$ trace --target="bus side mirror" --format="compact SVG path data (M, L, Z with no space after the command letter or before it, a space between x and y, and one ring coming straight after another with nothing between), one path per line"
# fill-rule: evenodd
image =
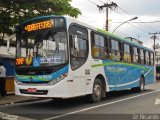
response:
M10 51L10 40L7 40L7 52Z
M73 39L74 43L75 50L79 51L78 40L77 35L74 35Z
M71 55L72 55L76 57L77 55L78 50L79 52L78 40L77 35L71 35L69 36L70 42L71 47L70 45L71 49Z

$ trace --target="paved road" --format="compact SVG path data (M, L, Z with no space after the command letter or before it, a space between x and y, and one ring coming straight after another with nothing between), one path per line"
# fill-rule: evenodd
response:
M24 120L25 119L35 119L50 120L54 119L59 120L100 120L118 120L148 120L146 119L153 120L160 120L160 82L157 83L149 86L147 86L147 90L142 93L134 93L129 90L115 92L107 93L107 98L106 98L102 101L98 103L91 103L87 102L85 98L78 98L70 99L59 102L55 102L54 100L49 99L41 100L43 101L24 103L16 104L4 106L0 106L0 117L7 118L16 118Z

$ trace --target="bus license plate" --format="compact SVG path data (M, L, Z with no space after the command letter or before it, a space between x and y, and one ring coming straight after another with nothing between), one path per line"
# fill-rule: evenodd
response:
M36 93L37 91L37 89L35 88L28 88L28 92L32 93Z

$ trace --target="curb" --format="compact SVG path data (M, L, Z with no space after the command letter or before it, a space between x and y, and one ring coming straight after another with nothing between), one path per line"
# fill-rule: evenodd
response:
M32 102L44 100L44 98L30 98L32 99L21 100L17 101L19 100L15 101L12 101L4 103L0 103L0 107L2 105L8 105L22 103ZM0 101L4 99L3 98L1 99L0 100Z
M44 100L44 98L33 98L26 100L18 101L12 102L15 104L21 103L34 102ZM11 102L11 104L12 104L12 103Z

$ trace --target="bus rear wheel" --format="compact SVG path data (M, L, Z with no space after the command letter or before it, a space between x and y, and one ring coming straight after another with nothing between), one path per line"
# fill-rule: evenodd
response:
M141 77L140 79L140 83L139 92L143 92L145 89L145 84L144 77Z
M93 102L97 102L101 101L102 97L103 91L102 83L100 79L96 78L94 82L93 87L92 94L90 95L89 96L90 101Z
M130 89L134 92L143 92L145 89L145 82L144 77L141 76L140 79L139 83L139 87L134 88Z

